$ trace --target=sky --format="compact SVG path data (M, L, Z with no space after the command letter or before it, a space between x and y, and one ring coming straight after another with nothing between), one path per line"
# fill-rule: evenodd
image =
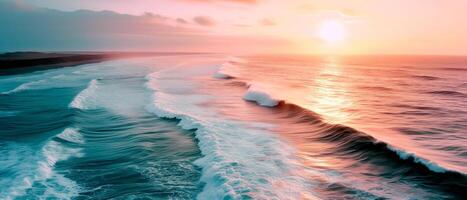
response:
M78 50L111 51L180 51L246 53L329 54L432 54L467 55L467 1L463 0L284 0L82 0L0 0L0 51L21 51L25 50L54 51Z

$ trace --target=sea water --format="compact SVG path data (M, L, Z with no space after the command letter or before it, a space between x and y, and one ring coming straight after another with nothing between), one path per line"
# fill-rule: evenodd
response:
M460 57L366 56L317 57L313 56L249 56L237 57L209 54L194 54L125 59L0 77L0 179L0 199L268 199L460 199L465 195L467 166L467 59Z

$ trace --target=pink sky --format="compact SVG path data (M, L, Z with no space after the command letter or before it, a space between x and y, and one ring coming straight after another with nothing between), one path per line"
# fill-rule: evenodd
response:
M139 16L149 12L169 18L177 26L182 26L202 32L209 37L221 42L206 41L206 49L209 45L220 46L212 49L220 50L224 42L239 52L242 48L260 52L266 51L288 53L312 53L389 54L467 54L467 0L449 0L445 1L435 0L326 0L209 0L85 0L78 1L48 0L23 0L23 2L33 5L65 11L74 11L80 9L87 9L96 11L107 10L114 11L119 13ZM317 36L321 24L328 20L336 20L344 26L346 34L344 39L338 44L328 44ZM258 39L257 46L254 42ZM202 45L195 48L203 48Z

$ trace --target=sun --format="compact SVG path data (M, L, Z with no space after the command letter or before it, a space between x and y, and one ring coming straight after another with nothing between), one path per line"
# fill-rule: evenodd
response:
M322 23L319 28L317 34L319 38L328 43L336 43L340 42L344 40L346 36L346 31L345 27L343 23L337 20L329 20L322 22Z

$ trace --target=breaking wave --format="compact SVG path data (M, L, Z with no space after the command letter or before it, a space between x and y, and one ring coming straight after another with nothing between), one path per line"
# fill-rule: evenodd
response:
M239 199L250 198L267 199L271 198L286 199L295 199L305 197L312 198L312 194L307 192L309 187L307 180L302 177L295 175L296 170L304 168L294 158L294 149L284 143L274 135L266 131L265 127L273 125L250 123L246 124L241 122L224 118L213 110L205 110L209 108L198 106L212 97L198 94L183 94L171 93L172 89L159 88L160 85L168 86L162 83L164 79L162 75L156 72L147 76L148 81L147 87L154 92L153 103L147 106L147 110L162 118L175 119L179 121L178 125L184 129L194 131L203 157L194 162L203 169L200 181L205 184L202 191L198 195L198 199ZM281 187L277 181L286 181ZM173 83L173 76L168 79ZM180 81L185 80L181 77Z
M273 95L268 94L265 89L265 86L263 86L259 84L252 84L248 86L248 90L247 91L243 97L244 100L255 102L260 105L263 106L270 107L274 107L278 105L278 104L283 101L273 97L271 96Z
M399 159L409 161L416 165L421 164L427 169L435 173L452 173L461 175L461 178L467 178L464 173L443 166L433 161L424 158L400 148L395 147L395 146L379 140L368 134L364 133L343 125L339 125L327 124L320 119L319 115L298 105L288 103L286 100L275 97L268 92L268 88L257 84L243 83L248 87L243 97L244 100L251 101L256 103L261 106L268 107L273 107L279 109L291 109L296 113L298 108L300 113L306 113L307 117L312 116L309 120L314 121L313 123L322 123L329 127L321 136L325 139L333 141L340 140L345 140L345 146L353 148L358 148L354 145L364 144L370 146L382 146L384 151L389 151L396 154ZM363 151L370 150L372 149L352 149Z
M230 74L233 72L227 72L226 70L230 68L231 68L232 64L230 63L234 61L230 61L222 64L216 72L216 73L213 74L213 78L222 79L229 79L234 78L234 76Z
M96 92L99 83L98 82L96 79L92 79L94 80L91 80L86 88L77 95L69 105L70 108L74 108L83 110L88 109L89 109L95 100L93 97L97 96Z
M73 181L67 178L61 173L56 171L55 166L57 162L66 160L71 157L78 157L82 156L81 150L77 147L72 147L59 140L65 140L71 143L82 144L83 140L77 129L72 128L66 128L65 130L45 143L41 149L37 152L30 148L20 144L15 144L11 143L2 148L8 149L6 157L11 158L3 165L14 165L15 168L23 172L13 179L8 181L10 188L4 190L4 193L0 193L0 197L7 199L15 199L27 195L33 194L44 199L49 198L70 199L79 194L79 186ZM36 194L36 190L31 190L33 186L36 187L40 186L46 188L46 192L41 194ZM22 158L29 154L32 159L22 161L12 157L18 153Z

